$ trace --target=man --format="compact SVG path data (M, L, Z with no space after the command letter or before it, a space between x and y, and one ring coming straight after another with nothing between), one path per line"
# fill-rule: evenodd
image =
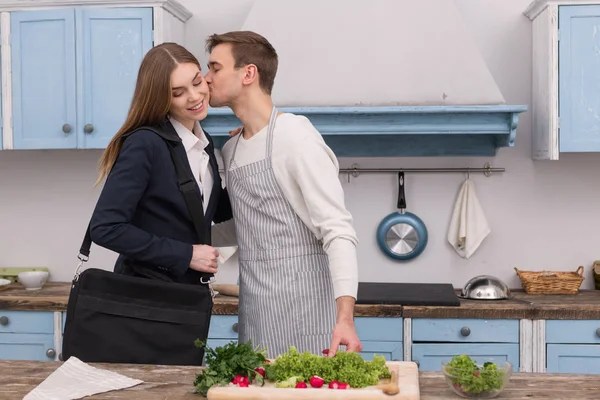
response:
M358 282L356 247L357 239L351 216L344 206L344 194L338 176L339 171L336 157L307 118L277 111L272 102L271 94L278 65L278 56L271 44L261 35L246 30L212 35L207 39L206 48L210 54L206 78L211 94L210 103L212 107L230 107L243 124L242 132L228 141L222 149L228 190L231 199L239 248L240 279L239 340L266 348L269 357L275 357L295 345L302 352L307 350L317 354L329 349L329 356L334 356L340 345L345 345L347 351L361 351L362 347L356 332L353 318Z

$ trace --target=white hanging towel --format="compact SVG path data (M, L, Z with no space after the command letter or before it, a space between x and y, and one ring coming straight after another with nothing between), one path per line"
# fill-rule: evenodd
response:
M448 232L448 241L460 256L467 259L472 255L491 231L481 206L476 196L474 183L470 179L466 179L461 188L453 211Z

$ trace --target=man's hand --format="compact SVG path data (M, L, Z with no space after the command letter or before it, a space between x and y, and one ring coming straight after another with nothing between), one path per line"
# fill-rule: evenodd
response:
M360 352L362 349L362 345L357 335L353 319L355 299L350 296L342 296L336 299L337 311L337 321L332 334L332 339L328 355L328 357L334 357L340 345L345 345L348 352Z
M243 127L239 127L237 128L229 131L230 137L233 137L239 134L240 134L243 129Z
M358 352L362 351L362 345L357 335L355 327L353 322L340 321L336 323L333 332L331 345L328 353L328 357L334 357L340 345L346 345L346 352Z

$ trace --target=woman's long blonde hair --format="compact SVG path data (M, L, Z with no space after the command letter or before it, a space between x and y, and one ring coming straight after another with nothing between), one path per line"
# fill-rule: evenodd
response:
M196 57L183 47L175 43L162 43L149 51L143 59L139 69L136 85L128 115L123 125L111 140L103 153L99 162L99 168L100 174L96 184L100 183L107 176L115 163L123 144L125 135L139 127L159 124L167 118L171 103L171 74L178 65L184 63L195 63L200 69L200 65Z

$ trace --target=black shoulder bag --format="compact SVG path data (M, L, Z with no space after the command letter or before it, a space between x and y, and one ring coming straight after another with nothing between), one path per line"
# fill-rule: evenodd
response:
M204 349L194 347L195 339L207 340L213 304L213 295L209 279L203 280L198 285L173 282L168 276L154 271L144 277L124 275L101 269L91 268L79 273L83 263L88 260L92 242L89 225L78 256L80 261L73 280L68 301L63 340L62 359L66 361L69 357L74 356L85 362L95 362L176 365L202 365ZM199 238L204 243L210 243L210 237L204 222L203 206L195 192L195 181L188 173L169 141L166 141L177 173L179 185ZM163 133L153 128L144 127L139 129L149 129L164 138Z

